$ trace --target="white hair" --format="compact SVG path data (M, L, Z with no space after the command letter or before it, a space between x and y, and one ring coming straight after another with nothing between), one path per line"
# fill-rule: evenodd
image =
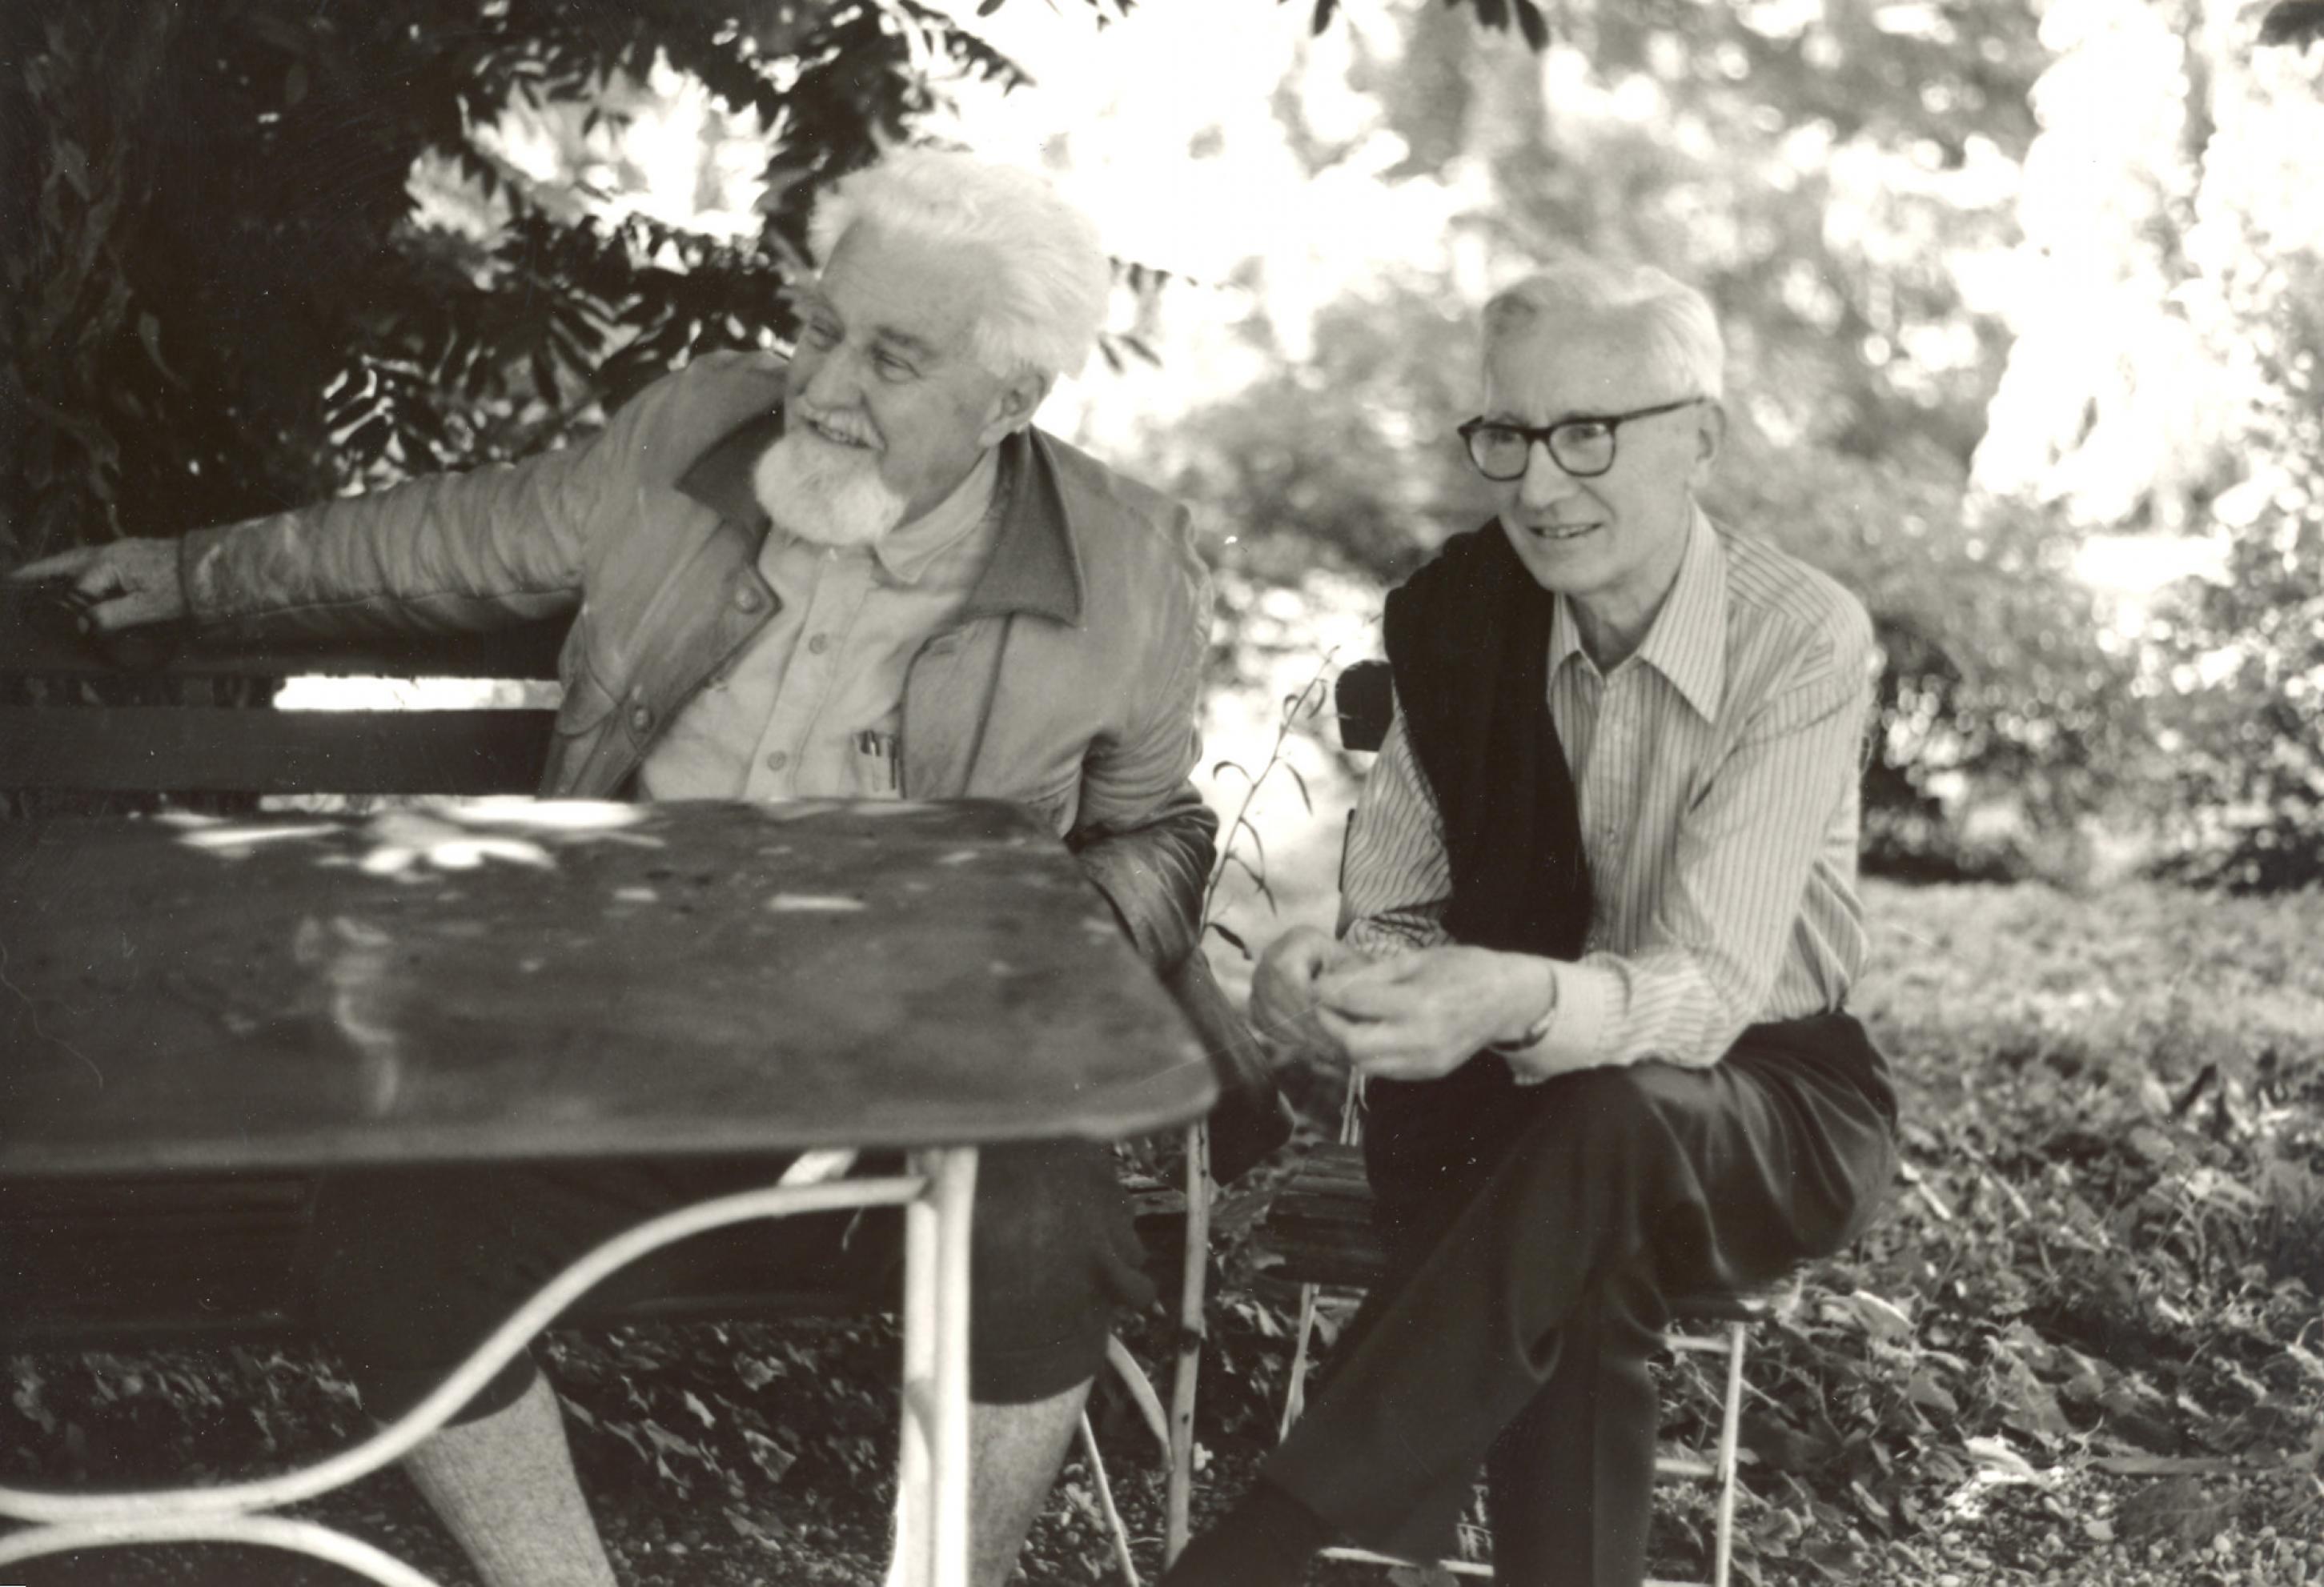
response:
M966 153L927 148L895 150L878 163L842 179L818 202L810 219L809 240L817 265L824 265L851 227L863 221L948 248L975 248L986 256L969 268L991 268L994 287L972 334L974 353L983 367L1005 380L1028 369L1046 379L1079 372L1093 348L1108 308L1112 273L1094 223L1035 171L988 161Z
M1520 330L1539 315L1596 310L1635 316L1646 335L1649 361L1655 371L1684 388L1684 394L1719 400L1723 397L1725 349L1715 313L1704 294L1652 266L1615 267L1578 257L1545 269L1494 294L1483 313L1486 355L1501 337Z

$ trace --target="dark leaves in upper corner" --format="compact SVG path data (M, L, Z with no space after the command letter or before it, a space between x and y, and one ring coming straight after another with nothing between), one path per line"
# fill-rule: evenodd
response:
M2292 46L2303 50L2324 37L2324 0L2280 0L2263 19L2257 41L2260 47Z

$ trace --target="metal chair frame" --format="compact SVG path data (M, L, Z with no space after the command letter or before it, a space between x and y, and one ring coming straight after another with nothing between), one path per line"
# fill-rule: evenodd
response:
M1107 1358L1159 1443L1167 1468L1164 1567L1174 1562L1188 1540L1194 1450L1193 1422L1204 1331L1201 1323L1206 1297L1208 1231L1212 1194L1207 1124L1200 1120L1186 1128L1185 1199L1187 1218L1181 1272L1181 1317L1170 1406L1167 1411L1140 1364L1118 1340L1110 1341ZM1126 1525L1120 1514L1090 1417L1083 1414L1080 1433L1113 1546L1114 1564L1127 1587L1140 1587Z

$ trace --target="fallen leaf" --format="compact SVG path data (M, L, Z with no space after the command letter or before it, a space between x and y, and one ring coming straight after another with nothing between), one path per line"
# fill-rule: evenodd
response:
M2031 1482L2039 1480L2039 1472L2003 1439L1974 1436L1964 1440L1964 1448L1978 1464L1987 1471L2012 1480Z

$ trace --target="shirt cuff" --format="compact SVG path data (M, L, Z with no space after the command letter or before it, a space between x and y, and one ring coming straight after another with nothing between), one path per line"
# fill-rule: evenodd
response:
M1620 994L1619 978L1601 967L1553 960L1552 971L1556 986L1555 1004L1545 1033L1539 1041L1504 1053L1517 1082L1526 1085L1538 1084L1556 1076L1608 1063L1604 1050Z

